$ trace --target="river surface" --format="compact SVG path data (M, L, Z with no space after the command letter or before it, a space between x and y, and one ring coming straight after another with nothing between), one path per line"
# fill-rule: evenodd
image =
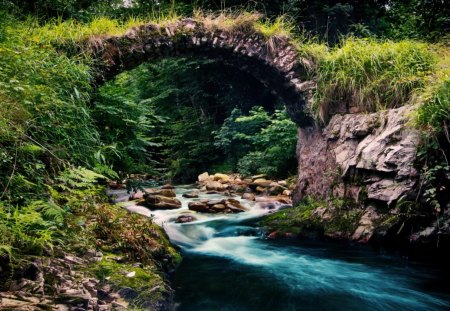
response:
M286 241L277 241L265 239L257 225L260 217L271 211L261 208L258 203L240 200L250 211L244 213L228 215L195 213L188 210L187 203L195 199L185 199L180 195L193 189L180 187L175 190L184 207L177 210L153 211L134 205L126 206L129 210L150 216L165 229L172 242L182 248L183 262L173 276L172 285L175 290L175 298L180 310L198 311L207 310L237 311L315 310L450 310L450 274L437 267L414 264L398 257L384 255L365 247L336 243L311 242L294 240ZM198 218L195 222L180 224L173 222L181 214L191 214ZM215 194L211 195L201 194L200 199L221 199L225 196Z

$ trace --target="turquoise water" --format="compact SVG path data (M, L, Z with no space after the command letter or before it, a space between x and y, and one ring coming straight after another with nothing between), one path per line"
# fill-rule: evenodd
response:
M129 209L146 214L151 214L165 229L172 241L182 249L184 260L173 276L172 283L180 310L234 310L410 310L450 310L450 275L445 271L432 266L417 265L400 258L382 255L366 247L354 246L338 243L309 242L293 240L289 241L275 241L265 239L256 225L259 217L269 211L260 208L258 204L242 201L249 209L249 212L236 215L207 215L193 214L200 219L196 222L185 224L174 224L174 220L179 214L191 213L187 209L188 199L180 198L184 204L180 210L150 212L133 207ZM217 199L220 195L202 196ZM179 196L187 189L178 189Z

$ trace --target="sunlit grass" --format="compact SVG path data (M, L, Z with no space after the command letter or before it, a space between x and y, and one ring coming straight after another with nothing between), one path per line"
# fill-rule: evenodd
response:
M333 109L333 105L340 103L345 103L358 108L361 111L373 111L401 106L410 102L412 95L424 89L429 81L429 77L436 71L437 57L428 44L407 40L397 42L389 41L378 41L374 39L361 39L349 38L340 46L330 50L320 62L317 72L317 88L312 103L312 109L317 117L323 120L328 118L329 111Z
M450 51L449 47L445 45L439 46L434 46L434 47L439 59L436 72L430 77L427 85L422 92L418 95L416 100L419 104L418 108L412 116L414 125L431 133L438 133L448 126L448 122L450 121Z

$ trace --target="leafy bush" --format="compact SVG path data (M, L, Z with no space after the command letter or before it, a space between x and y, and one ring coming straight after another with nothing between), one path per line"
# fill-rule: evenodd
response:
M243 115L239 109L234 109L230 116L225 121L220 130L216 132L216 146L223 149L231 161L234 161L237 171L246 176L258 173L264 173L273 176L281 176L285 177L289 174L295 173L296 165L295 151L297 139L297 126L288 117L285 110L277 110L271 117L261 106L255 106L250 111L248 116Z

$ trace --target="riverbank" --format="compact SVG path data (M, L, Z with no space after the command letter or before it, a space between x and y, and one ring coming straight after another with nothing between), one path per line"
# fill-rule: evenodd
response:
M105 186L95 182L83 186L52 192L54 201L67 209L62 232L56 225L51 228L53 232L48 238L41 252L26 250L14 250L14 257L0 257L0 310L121 310L129 308L135 310L170 310L174 308L173 293L168 280L168 274L181 262L181 256L171 244L165 232L149 218L129 212L117 205L108 203ZM42 230L42 225L36 221L32 224L28 221L29 227L27 233L31 238L37 238L36 230ZM15 219L16 223L25 223L26 219ZM22 239L28 238L23 232Z

